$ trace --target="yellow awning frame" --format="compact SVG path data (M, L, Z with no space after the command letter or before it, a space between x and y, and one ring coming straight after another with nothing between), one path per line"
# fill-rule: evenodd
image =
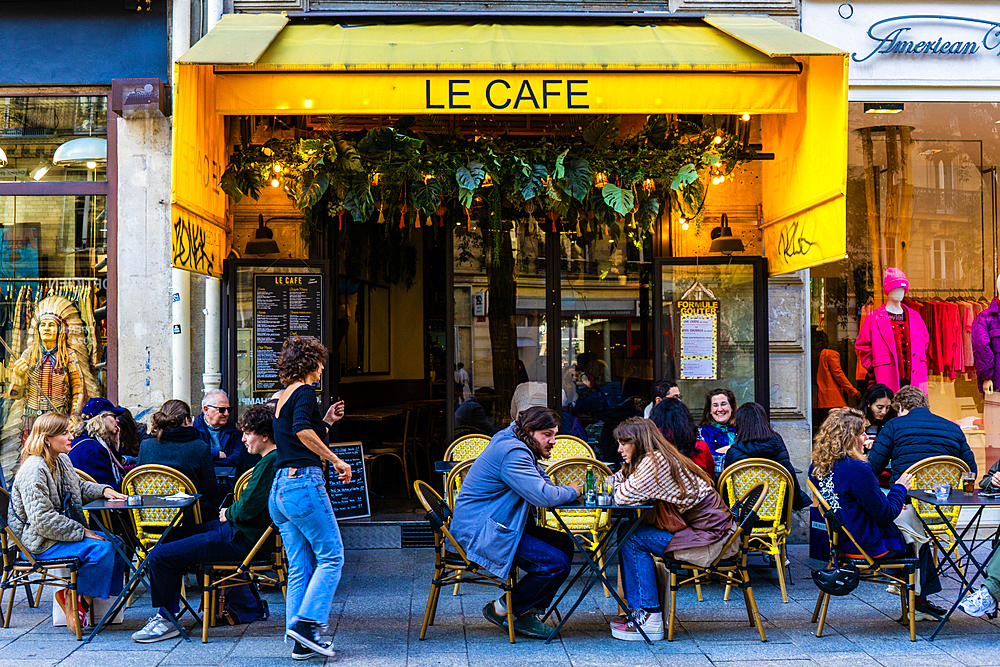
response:
M214 225L223 225L227 200L218 183L225 151L224 116L250 114L333 114L674 113L761 114L764 145L777 159L763 162L764 246L772 276L842 259L846 254L847 54L765 17L711 15L698 20L660 25L446 25L438 23L362 26L291 24L283 14L228 14L175 64L175 103L187 113L175 113L172 204ZM203 178L187 178L196 163Z

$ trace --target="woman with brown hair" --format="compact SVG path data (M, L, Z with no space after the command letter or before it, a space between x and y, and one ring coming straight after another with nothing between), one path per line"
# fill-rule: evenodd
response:
M277 452L275 476L269 499L269 512L280 533L288 558L288 575L286 605L286 636L296 640L291 657L302 660L319 655L330 657L334 654L331 643L321 640L320 630L327 625L330 608L340 580L344 559L344 550L336 518L333 512L322 467L324 459L332 466L341 482L348 483L352 476L351 467L332 452L328 445L328 427L344 416L344 402L334 403L322 419L313 385L321 379L329 352L315 337L293 336L285 340L276 365L282 382L287 385L278 400L273 428Z
M171 467L188 477L203 497L200 502L207 514L214 514L219 505L218 488L210 447L192 425L191 410L187 403L178 399L169 399L151 416L152 434L141 442L138 465L157 464Z
M893 522L903 510L911 479L909 474L903 472L888 493L884 494L864 452L865 417L859 410L844 407L831 410L814 441L809 477L838 518L869 556L876 559L909 556L910 552L902 534ZM946 612L927 600L926 595L941 591L941 586L930 550L925 543L919 550L920 587L916 601L916 620L935 620ZM848 556L862 557L852 553L853 543L844 540L844 549Z
M721 543L733 529L732 515L715 489L708 474L666 440L651 421L636 417L621 423L614 432L624 464L622 469L610 479L620 483L615 493L616 504L638 505L650 500L656 501L654 524L639 526L622 546L622 575L627 601L642 629L651 640L663 639L662 611L656 584L653 556L676 551L702 548ZM633 623L611 623L612 636L627 641L642 641L642 637Z
M21 465L13 483L7 520L11 528L28 550L39 558L81 558L82 565L77 576L77 590L81 598L79 610L69 609L66 589L56 591L56 600L65 613L68 628L75 633L92 598L108 599L122 590L125 564L110 541L116 537L90 531L83 513L82 505L102 498L121 499L126 497L110 486L81 481L67 455L72 445L68 417L57 413L46 413L35 420L21 453Z

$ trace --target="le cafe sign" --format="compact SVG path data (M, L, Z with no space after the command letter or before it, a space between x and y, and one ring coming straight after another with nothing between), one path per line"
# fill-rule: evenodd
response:
M934 15L910 15L884 19L871 25L867 32L868 37L876 43L867 54L851 53L852 61L860 63L876 57L898 54L929 56L969 56L993 51L995 55L1000 55L1000 22L974 18ZM845 8L851 5L841 5L841 16L846 19L851 15L844 15Z

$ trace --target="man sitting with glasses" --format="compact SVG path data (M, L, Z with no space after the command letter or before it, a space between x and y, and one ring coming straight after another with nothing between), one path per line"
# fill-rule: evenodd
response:
M241 439L242 435L229 418L232 413L229 399L227 393L220 389L208 391L202 400L202 411L194 419L193 426L211 447L213 459L216 465L229 466L235 466L238 459L244 449Z

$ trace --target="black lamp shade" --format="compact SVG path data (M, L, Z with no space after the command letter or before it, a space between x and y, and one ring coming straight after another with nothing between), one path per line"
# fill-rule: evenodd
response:
M262 255L277 254L279 251L279 246L273 239L273 233L264 223L263 216L259 214L258 219L258 228L255 232L255 236L254 240L248 241L245 250L245 254L252 255Z
M710 252L716 252L724 254L730 254L738 252L743 252L745 248L742 240L734 236L728 222L727 214L723 214L721 220L721 226L714 228L711 232L711 237L713 240L710 247Z

